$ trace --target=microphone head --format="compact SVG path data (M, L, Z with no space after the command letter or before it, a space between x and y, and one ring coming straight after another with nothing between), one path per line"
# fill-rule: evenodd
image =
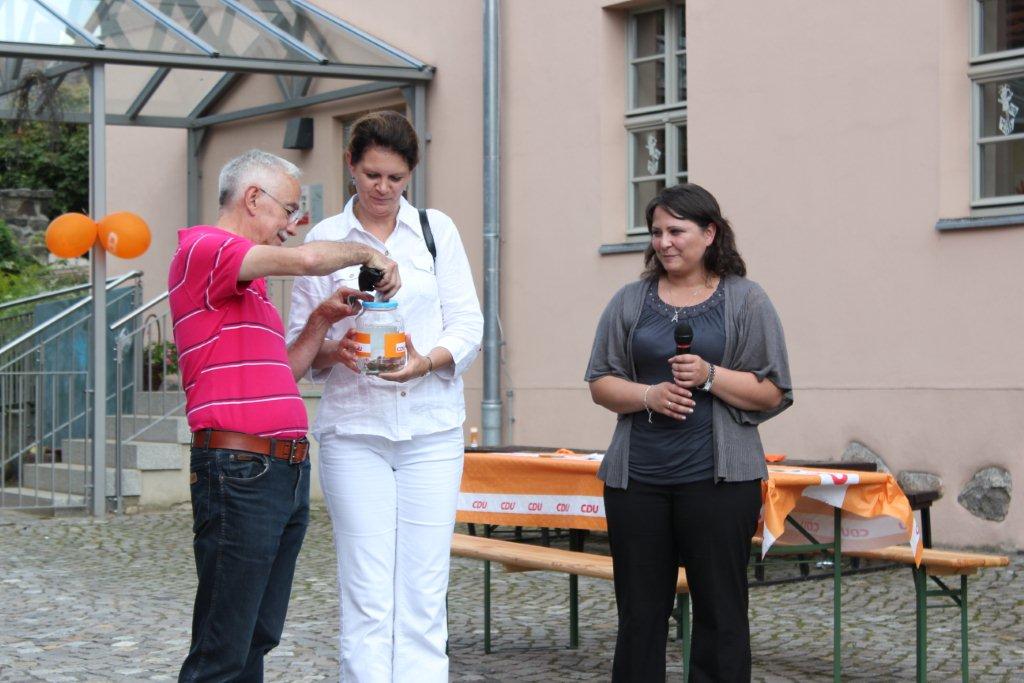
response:
M674 338L678 349L679 348L684 348L688 350L692 343L693 339L693 331L690 325L685 322L681 322L676 325L674 332Z

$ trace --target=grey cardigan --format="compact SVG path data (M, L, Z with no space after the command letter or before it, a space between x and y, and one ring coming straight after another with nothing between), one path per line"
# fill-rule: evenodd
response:
M783 330L778 316L764 290L754 282L738 276L728 276L723 279L725 314L725 345L722 366L729 369L753 372L759 380L769 379L784 393L781 403L774 409L758 412L740 410L716 398L713 402L712 419L715 480L743 481L768 477L757 425L785 410L794 402ZM657 281L645 279L630 283L617 292L606 307L597 326L593 348L585 376L587 383L609 374L636 382L636 370L632 352L632 341L646 294ZM618 414L618 421L598 474L612 488L626 488L628 481L631 420L632 414Z

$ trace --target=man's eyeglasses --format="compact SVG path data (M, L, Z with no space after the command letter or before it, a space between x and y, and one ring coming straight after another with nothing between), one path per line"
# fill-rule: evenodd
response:
M293 209L286 204L282 202L265 190L264 188L257 186L257 189L270 198L282 208L286 212L289 224L296 224L304 217L306 212L302 209L297 207Z

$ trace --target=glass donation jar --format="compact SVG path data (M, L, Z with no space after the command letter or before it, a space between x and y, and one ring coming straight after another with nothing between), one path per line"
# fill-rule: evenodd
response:
M356 317L354 323L355 334L354 339L359 346L356 353L358 366L363 374L372 375L397 371L405 367L407 359L404 322L398 313L398 302L363 302L362 309Z

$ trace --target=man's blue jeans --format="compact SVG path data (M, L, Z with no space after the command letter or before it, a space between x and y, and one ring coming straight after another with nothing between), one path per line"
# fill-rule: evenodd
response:
M194 521L194 551L199 583L194 606L191 648L179 675L179 682L235 681L256 682L263 680L263 656L280 642L297 558L308 523L310 468L309 459L297 465L265 455L230 450L193 448L191 455L191 493Z

